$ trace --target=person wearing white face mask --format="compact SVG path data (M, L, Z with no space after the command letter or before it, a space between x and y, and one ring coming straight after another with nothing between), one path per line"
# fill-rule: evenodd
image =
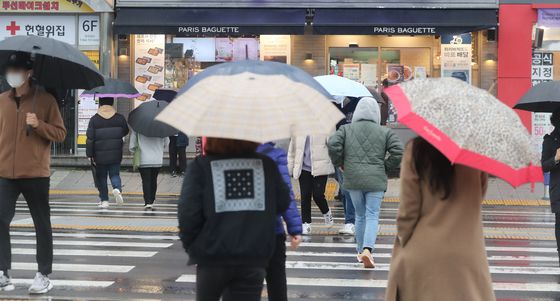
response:
M0 95L0 163L0 222L0 292L15 289L7 273L11 268L10 224L14 216L18 197L22 194L27 202L35 227L37 243L37 253L38 271L29 292L33 294L47 293L53 287L48 277L52 271L53 253L52 231L50 219L49 194L51 142L63 142L67 133L56 101L52 95L32 84L33 66L29 53L17 52L10 56L4 68L6 72L6 79L12 89Z

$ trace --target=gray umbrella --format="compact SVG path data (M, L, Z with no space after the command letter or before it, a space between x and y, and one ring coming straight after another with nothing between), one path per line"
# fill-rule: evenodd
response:
M119 80L105 77L104 79L105 85L94 88L83 92L82 95L86 96L90 96L120 98L135 98L141 95L135 87L129 82Z
M154 100L142 103L139 107L130 112L128 121L133 130L145 136L152 137L166 137L174 135L178 133L178 130L164 123L155 120L155 118L168 104L167 102Z
M526 93L514 107L516 109L524 110L534 112L553 112L555 109L560 108L560 81L551 81L539 84L535 86Z
M38 83L46 87L65 89L90 89L104 84L103 77L86 55L72 45L49 38L33 36L15 36L0 41L0 66L4 66L11 55L15 52L21 52L30 53L34 59L34 77Z

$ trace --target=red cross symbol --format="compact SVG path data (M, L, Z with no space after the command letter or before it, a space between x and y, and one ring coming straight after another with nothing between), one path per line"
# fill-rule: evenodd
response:
M17 31L21 30L20 29L20 26L16 25L16 22L12 20L9 26L6 26L6 30L10 31L11 36L12 35L16 35Z

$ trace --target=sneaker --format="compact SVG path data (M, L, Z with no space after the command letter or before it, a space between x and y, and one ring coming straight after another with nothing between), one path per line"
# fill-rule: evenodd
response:
M330 226L334 225L334 220L332 214L333 213L329 210L326 214L324 214L325 225Z
M145 210L153 210L153 205L151 204L146 204L144 207Z
M375 265L373 257L370 251L368 250L364 250L360 255L359 257L361 261L362 261L365 268L369 268L371 269L375 267Z
M307 223L303 223L302 228L302 234L305 235L310 235L311 233L311 224Z
M118 205L122 205L124 202L123 195L122 197L122 192L118 189L114 189L113 191L113 195L115 198L116 204Z
M16 288L15 287L12 283L10 278L8 276L4 275L4 271L0 271L0 292L3 291L12 291Z
M106 209L109 208L109 202L107 201L100 201L98 204L98 208L102 209Z
M48 277L38 272L35 277L33 284L30 286L29 291L30 294L44 294L48 292L53 288L53 284L51 282Z
M175 178L176 177L178 176L176 171L174 171L171 173L171 177Z
M363 263L362 259L361 258L361 254L357 254L357 260L359 263Z
M355 233L355 229L354 224L348 223L347 223L339 230L339 234L348 235L354 235Z

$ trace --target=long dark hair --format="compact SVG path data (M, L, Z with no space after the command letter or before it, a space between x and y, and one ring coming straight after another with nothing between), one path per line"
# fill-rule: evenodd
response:
M442 153L421 137L418 137L412 140L413 146L413 159L415 168L419 176L421 181L427 181L433 193L443 192L443 200L447 199L451 195L453 187L454 166Z

